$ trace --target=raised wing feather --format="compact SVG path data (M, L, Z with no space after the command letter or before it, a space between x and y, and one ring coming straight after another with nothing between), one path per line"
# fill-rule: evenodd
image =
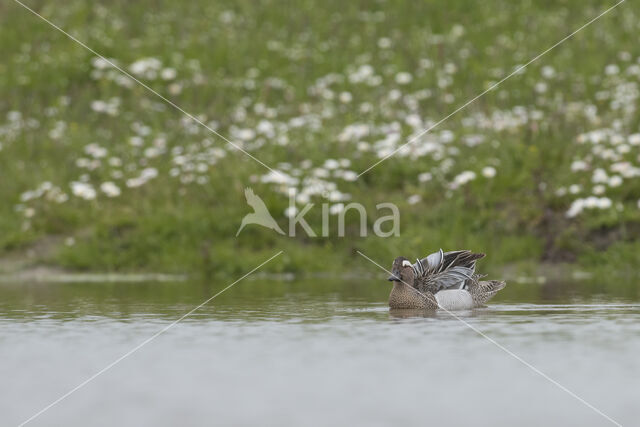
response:
M484 256L484 254L471 252L467 250L444 252L441 250L417 261L414 265L415 277L415 285L418 290L435 293L444 289L464 289L468 281L472 281L475 270L476 261Z

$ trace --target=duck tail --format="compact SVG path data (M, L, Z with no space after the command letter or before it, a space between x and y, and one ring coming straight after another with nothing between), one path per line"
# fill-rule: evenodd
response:
M491 280L487 281L475 281L469 285L469 292L472 294L475 305L483 305L493 297L499 291L503 289L506 285L506 281Z

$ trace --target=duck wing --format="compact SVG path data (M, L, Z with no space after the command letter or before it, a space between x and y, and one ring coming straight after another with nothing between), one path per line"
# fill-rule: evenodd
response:
M446 289L464 289L469 281L473 281L474 277L476 261L486 256L481 253L476 253L466 250L453 251L444 253L441 248L439 251L417 261L413 266L415 274L415 285L419 290L434 293Z

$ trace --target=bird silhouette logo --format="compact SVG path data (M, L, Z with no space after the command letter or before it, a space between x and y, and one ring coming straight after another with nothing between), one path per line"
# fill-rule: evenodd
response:
M236 234L237 237L245 226L251 224L256 224L274 230L280 234L284 235L284 232L271 215L262 199L254 193L251 188L245 188L245 195L248 205L254 209L254 212L245 215Z

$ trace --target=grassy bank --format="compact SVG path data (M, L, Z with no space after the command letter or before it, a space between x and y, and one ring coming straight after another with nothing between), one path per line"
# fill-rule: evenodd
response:
M590 1L442 2L361 1L357 2L201 1L186 2L150 1L104 3L29 1L31 7L281 174L271 172L13 2L0 4L0 201L0 258L35 251L34 261L73 270L192 272L238 275L282 249L285 254L268 268L274 272L367 270L372 267L356 254L357 250L388 264L397 254L417 256L439 248L470 248L489 253L488 266L567 262L598 271L634 272L639 252L640 200L638 81L640 77L637 6L627 1L422 137L417 135L615 3ZM347 214L347 238L337 238L337 214L332 215L330 237L282 236L253 224L235 237L242 217L250 211L243 194L248 185L261 197L284 229L290 188L298 191L298 205L330 203L336 214L345 203L358 202L367 207L369 231L376 218L376 203L394 202L401 212L400 237L359 237L356 214ZM413 137L418 140L358 178L354 177ZM322 219L319 207L305 217L318 233ZM56 242L40 253L37 246L52 239Z

